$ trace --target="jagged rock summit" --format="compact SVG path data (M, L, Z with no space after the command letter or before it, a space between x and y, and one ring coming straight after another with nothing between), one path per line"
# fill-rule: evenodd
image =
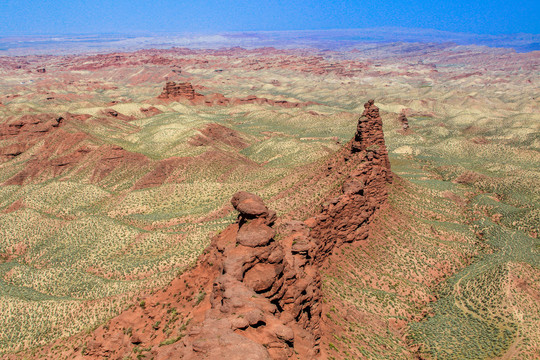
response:
M382 125L382 119L380 116L378 107L374 105L374 100L370 100L364 104L364 111L359 120L357 125L357 129L351 146L352 153L363 151L367 151L368 161L375 159L377 163L380 161L382 166L388 170L387 175L388 179L391 179L390 164L388 156L388 152L385 143Z

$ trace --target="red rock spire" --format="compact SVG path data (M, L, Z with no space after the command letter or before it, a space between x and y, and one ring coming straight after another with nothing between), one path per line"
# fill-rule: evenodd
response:
M381 117L380 116L378 107L374 105L374 100L370 100L363 105L365 109L358 121L357 130L352 145L352 152L367 151L373 155L368 155L380 161L382 166L383 166L390 171L390 162L388 156L388 152L385 143ZM388 172L389 176L388 180L391 180L391 173Z

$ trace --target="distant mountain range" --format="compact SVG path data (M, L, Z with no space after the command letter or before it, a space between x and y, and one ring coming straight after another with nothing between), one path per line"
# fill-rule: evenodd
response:
M427 29L417 29L394 27L384 27L383 28L361 29L313 30L256 32L232 32L208 34L184 33L100 34L72 35L22 36L0 37L0 55L57 54L107 52L114 51L130 51L148 48L165 48L178 47L201 48L215 48L239 46L246 48L268 47L285 48L293 48L304 47L333 50L349 50L363 44L402 42L413 43L451 43L451 45L481 45L491 47L510 48L518 52L540 51L540 34L506 34L496 35L457 33Z

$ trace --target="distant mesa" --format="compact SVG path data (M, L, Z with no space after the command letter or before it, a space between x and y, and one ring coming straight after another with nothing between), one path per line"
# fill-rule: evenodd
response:
M416 111L409 108L404 108L400 111L407 117L428 117L430 118L435 117L435 113L431 112L423 111Z
M173 82L167 82L164 87L162 92L158 97L158 99L168 101L175 101L186 100L195 105L200 105L213 106L218 105L223 106L249 104L267 104L273 106L279 106L287 108L302 107L319 104L311 101L307 102L291 102L284 100L275 100L257 97L256 95L251 95L241 98L226 98L223 94L217 93L208 95L204 95L196 92L192 84L188 82L179 83Z
M174 100L185 99L193 101L195 99L204 97L204 95L197 93L193 87L191 83L187 82L181 83L171 82L167 82L162 92L158 97L160 99L167 99Z

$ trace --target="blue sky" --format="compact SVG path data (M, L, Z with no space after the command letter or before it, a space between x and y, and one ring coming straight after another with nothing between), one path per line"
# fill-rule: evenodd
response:
M437 29L446 31L484 34L527 33L540 34L540 0L494 0L490 1L476 0L390 0L378 1L344 0L323 1L307 0L271 0L267 1L245 0L192 0L188 1L176 0L112 0L0 0L0 36L22 34L77 34L102 33L186 32L197 32L291 30L356 28L370 28L388 26Z

